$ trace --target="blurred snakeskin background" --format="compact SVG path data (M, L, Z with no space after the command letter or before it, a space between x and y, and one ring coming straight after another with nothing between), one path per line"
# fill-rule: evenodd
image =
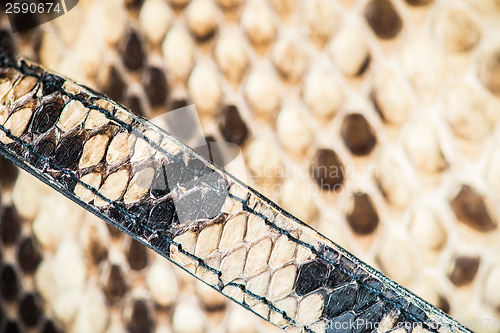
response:
M498 229L500 193L500 3L495 0L82 0L66 14L29 30L13 33L6 15L1 15L0 48L11 50L105 94L148 119L193 103L197 108L207 142L230 142L241 146L250 185L340 245L477 332L500 332L500 234ZM281 331L236 305L143 246L109 226L2 158L0 162L1 205L0 212L0 332L165 332L186 333L209 332L277 332ZM39 17L28 14L26 24L35 26Z

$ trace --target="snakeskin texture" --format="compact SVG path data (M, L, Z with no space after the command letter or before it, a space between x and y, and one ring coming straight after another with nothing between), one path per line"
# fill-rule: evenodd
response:
M223 171L167 133L96 92L46 71L38 66L3 53L0 58L0 130L1 152L17 164L90 211L132 236L237 302L280 327L291 330L298 329L308 332L334 332L405 331L458 332L467 330L438 310L368 266Z

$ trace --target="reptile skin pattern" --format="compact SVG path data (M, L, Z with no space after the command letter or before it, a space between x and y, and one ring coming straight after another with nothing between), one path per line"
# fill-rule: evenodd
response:
M338 246L223 171L164 131L96 92L47 71L28 61L2 53L0 60L0 152L18 165L80 205L143 243L219 291L265 319L284 329L311 332L469 332L440 311L357 259Z

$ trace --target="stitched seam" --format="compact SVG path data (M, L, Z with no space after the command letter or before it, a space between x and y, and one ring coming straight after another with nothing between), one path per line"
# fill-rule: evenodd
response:
M250 213L258 216L263 219L265 223L283 235L287 236L289 240L297 244L305 247L311 250L311 252L348 276L362 286L374 292L384 301L397 307L404 314L410 316L408 317L418 323L422 322L425 327L433 332L437 332L436 330L420 320L406 310L398 303L388 298L379 290L367 284L356 275L346 270L337 263L328 258L311 244L303 242L292 235L287 231L277 226L264 215L256 211L252 208L248 206L248 201L240 198L229 193L230 197L242 203L243 209Z
M182 248L182 244L175 242L159 232L152 229L143 222L140 222L137 216L125 209L117 202L109 199L101 194L93 187L83 182L70 170L66 170L62 169L53 169L69 176L78 183L108 203L131 219L135 223L139 226L151 232L152 235L156 235L169 244L176 246L181 253L198 262L199 265L218 276L219 283L215 287L219 288L220 291L227 286L233 286L237 287L250 296L258 299L267 305L272 310L281 314L285 320L296 326L301 326L293 319L288 316L286 312L273 306L267 298L257 295L248 290L244 285L231 282L224 284L221 277L222 272L209 266L199 257L186 251ZM11 139L27 148L36 157L49 162L49 158L38 153L30 144L11 134L11 132L2 125L0 125L0 129ZM98 211L100 210L95 206L86 203L84 204ZM231 297L226 295L226 296L254 311L245 304L239 302ZM70 191L64 190L65 192L70 193L73 198L80 200ZM179 265L179 264L171 258L166 257L171 261ZM313 332L306 328L304 329L308 332ZM158 245L153 247L161 249ZM37 173L36 168L32 167ZM149 243L150 247L154 245ZM136 239L138 235L134 235ZM199 279L201 278L194 274Z
M417 322L422 322L408 312L399 304L389 299L378 290L368 285L362 281L354 274L346 270L336 263L327 258L321 253L315 249L313 245L304 242L294 237L288 232L278 227L265 216L248 207L246 201L234 196L228 192L230 197L239 201L243 204L245 210L250 213L258 216L264 219L265 223L284 235L289 239L297 244L310 249L313 253L357 282L366 288L374 292L383 300L395 306L399 309L411 319ZM84 99L73 94L68 93L61 88L56 89L63 95L67 96L71 99L80 101L85 107L99 111L108 118L124 128L130 133L144 140L153 148L169 157L177 160L182 167L193 173L195 172L175 156L170 154L157 144L134 129L134 127L118 119L107 110L98 106L89 103ZM180 243L178 247L180 251L200 263L205 268L218 275L219 279L219 284L222 282L220 276L221 272L214 270L206 265L201 258L196 257L183 250ZM149 124L143 122L122 106L122 110L134 121L147 127L154 130ZM130 213L122 208L118 205L113 206L130 217ZM139 225L154 234L159 233L144 226L139 222ZM14 65L13 67L17 69L21 73L26 75L20 66ZM30 74L36 77L40 80L41 76L35 73ZM428 327L429 330L436 331L432 328ZM110 200L109 203L115 203ZM427 327L426 323L422 323ZM83 89L87 90L84 86ZM136 219L132 219L136 222Z
M342 272L361 285L377 294L383 301L393 305L415 322L421 322L429 330L433 332L437 332L436 330L420 320L406 310L399 304L383 295L381 291L367 284L354 274L346 270L338 264L326 257L312 245L304 242L294 237L287 231L277 226L264 215L247 206L247 201L237 197L228 192L229 197L241 202L245 211L262 218L266 224L270 226L281 234L285 235L292 241L311 250L314 254ZM98 106L89 103L84 99L76 95L68 93L61 88L56 89L62 94L74 100L78 100L86 107L100 112L135 136L144 140L153 148L171 158L177 160L178 164L186 170L196 175L196 170L189 167L176 156L171 154L130 125L118 119L107 110ZM132 214L134 222L138 223L139 226L149 231L154 235L163 236L163 240L178 247L180 252L197 261L201 266L218 275L220 284L224 285L221 280L221 272L214 269L206 265L203 260L183 250L181 244L174 244L173 240L166 238L157 231L155 231L137 221L137 216ZM142 125L148 129L157 130L157 129L144 122L125 108L120 105L121 111L125 112L135 122ZM36 77L40 80L41 76L36 73L25 73L25 70L16 64L7 64L8 67L12 67L18 70L22 75L30 75ZM131 213L124 209L119 205L112 201L103 197L108 202L120 211L131 218ZM102 196L93 188L82 182L76 176L72 175L82 185L97 195ZM412 300L413 303L426 312L418 302ZM106 98L96 95L89 90L90 95L101 98ZM1 126L1 129L5 131L5 127ZM254 194L249 191L250 195L256 195ZM87 90L86 86L81 88ZM197 158L194 154L190 156ZM58 170L66 173L64 170ZM212 187L211 184L206 184ZM163 133L160 134L165 137ZM33 153L37 156L36 152Z

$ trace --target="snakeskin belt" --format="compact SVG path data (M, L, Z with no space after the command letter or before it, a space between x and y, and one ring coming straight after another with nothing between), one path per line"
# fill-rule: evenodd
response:
M89 211L138 240L249 310L284 329L311 332L419 332L470 332L442 312L375 270L227 173L155 125L134 115L123 107L90 89L48 72L39 66L8 54L0 54L0 152L19 166Z

